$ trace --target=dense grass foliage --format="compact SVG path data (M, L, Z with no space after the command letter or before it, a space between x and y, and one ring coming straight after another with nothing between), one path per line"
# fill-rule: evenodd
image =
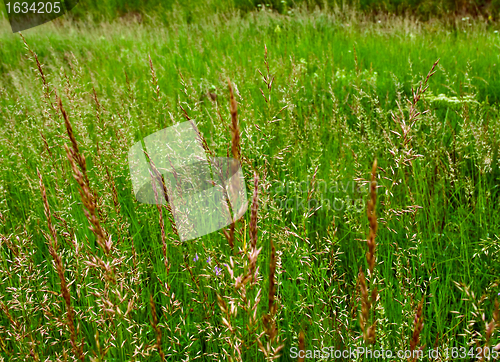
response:
M482 21L458 20L454 31L438 22L420 23L390 16L372 23L357 12L291 11L286 16L265 10L241 16L213 15L191 24L177 12L168 13L168 27L152 26L128 19L93 26L65 21L25 31L24 40L3 22L0 35L0 356L5 361L46 360L152 361L209 360L263 361L279 353L283 361L292 360L291 347L315 349L332 346L339 350L369 345L368 327L376 320L373 349L407 350L495 345L500 342L493 323L500 268L499 71L499 33ZM145 136L189 118L195 119L212 153L224 157L231 154L232 140L228 78L233 84L241 136L241 158L251 204L245 217L235 225L234 251L223 231L181 243L171 227L168 210L136 202L132 189L127 158L128 148ZM366 210L375 193L370 191L370 172L376 158L376 250L376 261L372 274L366 255L370 229ZM255 281L240 283L252 269L257 274ZM215 103L202 96L212 89L218 95ZM369 303L367 295L377 287L379 296ZM426 78L437 58L436 74ZM100 240L100 227L109 239ZM427 80L428 90L417 87ZM96 206L92 214L85 205Z
M189 22L196 22L202 18L208 13L227 13L236 11L247 12L267 8L281 14L286 14L294 9L305 8L311 10L320 9L324 11L334 8L346 9L351 8L369 15L390 13L399 15L410 14L424 20L454 16L458 15L463 16L469 15L482 18L497 17L500 13L500 0L382 0L281 0L210 0L206 1L198 0L183 1L171 0L80 0L78 6L72 10L72 16L78 19L85 19L92 18L98 20L112 20L119 17L140 16L141 20L148 22L152 17L165 22L169 21L169 13L173 10L178 12ZM5 18L6 12L4 6L0 4L0 15Z

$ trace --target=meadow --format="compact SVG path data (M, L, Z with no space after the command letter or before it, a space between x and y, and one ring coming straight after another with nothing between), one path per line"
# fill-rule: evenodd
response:
M298 7L281 14L262 6L260 11L197 12L196 22L174 9L163 15L169 21L131 16L96 23L67 18L13 35L5 19L0 25L0 361L249 361L334 360L323 352L359 348L392 350L392 360L489 360L499 349L500 196L499 119L500 83L500 25L487 19L463 16L424 22L411 17L381 14L369 16L351 8L308 9ZM132 191L127 150L144 137L188 119L195 120L209 155L240 159L251 204L242 219L227 228L193 240L180 241L168 207L138 203ZM411 358L396 357L397 350L413 352ZM366 356L340 360L383 360ZM317 355L298 356L298 351L317 351Z

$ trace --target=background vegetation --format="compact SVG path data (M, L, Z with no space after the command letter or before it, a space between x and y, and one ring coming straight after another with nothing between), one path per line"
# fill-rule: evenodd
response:
M311 11L318 9L325 11L332 8L349 9L355 9L370 17L379 14L411 15L423 20L428 20L432 18L448 18L452 15L466 16L467 15L497 18L500 12L500 0L445 0L441 1L429 0L295 0L223 0L219 1L211 0L206 1L196 0L185 1L159 0L80 0L78 5L72 12L72 16L78 19L88 20L89 17L98 21L111 20L131 14L140 15L145 22L152 17L168 23L172 9L182 14L187 22L196 22L208 13L217 12L227 13L238 11L244 13L261 9L266 7L281 14L287 14L294 9L305 8ZM6 14L4 6L0 6L0 12L3 18Z
M363 346L396 350L489 346L497 346L498 307L500 206L499 134L499 38L497 24L486 19L463 16L425 22L383 14L366 15L353 8L307 9L293 6L282 14L268 8L239 15L229 12L197 13L192 22L178 6L147 21L132 16L95 24L66 19L24 32L25 41L2 22L0 41L0 358L7 361L44 360L227 360L262 361L281 354L280 360L291 360L291 347L311 349L333 346L339 350ZM234 250L223 231L181 243L170 225L168 210L137 203L132 191L127 160L128 148L143 137L190 117L195 119L212 152L222 157L231 154L235 139L227 79L231 79L238 110L241 157L251 203L248 213L235 227ZM375 194L369 190L373 160L377 158L376 249L368 252L366 239L375 231L365 214ZM428 90L417 89L437 60L436 73L428 79ZM216 103L202 96L215 87ZM257 279L240 286L253 269ZM450 350L441 360L457 360ZM373 272L369 272L371 256L376 256ZM376 286L377 297L369 300Z

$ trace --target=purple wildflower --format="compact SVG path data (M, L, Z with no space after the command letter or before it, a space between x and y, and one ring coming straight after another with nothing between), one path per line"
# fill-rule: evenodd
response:
M208 257L207 262L207 263L211 263L211 257Z
M214 270L215 270L216 275L219 276L222 270L222 269L216 266L215 266Z
M198 253L197 255L196 253L195 258L193 258L194 263L195 262L199 260Z

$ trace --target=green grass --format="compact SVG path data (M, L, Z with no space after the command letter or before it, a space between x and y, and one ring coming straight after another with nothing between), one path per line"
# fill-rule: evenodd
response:
M194 23L205 17L207 13L225 13L237 10L245 13L266 8L281 14L288 14L295 9L305 8L311 10L319 9L324 10L347 7L354 8L368 16L381 15L389 13L400 15L412 15L425 20L432 18L448 18L453 15L482 17L486 19L490 17L495 18L499 17L500 0L444 0L440 1L430 0L290 0L228 0L218 1L210 0L206 1L194 0L187 1L159 0L79 0L78 4L71 12L72 16L78 19L111 20L132 14L141 15L142 19L147 22L153 18L167 23L171 20L170 11L175 11L188 22ZM0 16L6 17L6 7L0 6Z
M304 330L307 350L331 346L342 349L364 345L359 320L361 306L358 279L359 268L367 271L366 254L368 182L373 159L378 159L378 217L376 282L380 296L372 312L378 321L376 349L408 350L418 301L425 297L420 345L453 348L485 343L486 333L482 313L491 321L499 283L499 147L500 40L496 24L458 19L453 28L438 22L418 24L406 18L388 17L372 23L357 12L303 12L295 10L285 17L268 11L208 16L191 25L180 13L168 12L168 26L118 22L89 25L66 21L25 31L23 36L42 64L48 86L44 87L34 60L18 35L13 35L5 21L0 30L0 303L0 358L14 361L74 358L65 318L66 309L60 293L60 282L44 234L49 232L38 185L37 167L43 176L63 262L79 330L87 356L108 361L159 360L149 298L154 297L166 360L225 360L236 352L229 346L240 338L243 342L243 361L265 360L255 341L264 328L262 317L268 310L268 286L271 239L277 250L277 324L281 343L285 344L280 361L291 360L290 348L298 346L298 334ZM258 246L263 248L257 260L259 283L238 291L227 270L217 277L213 266L228 263L231 251L222 231L180 244L166 221L169 273L164 266L157 206L138 204L132 192L127 159L128 148L143 137L183 120L182 106L197 123L213 152L226 157L231 144L228 78L236 85L244 171L249 195L253 193L253 173L259 174ZM80 148L86 159L91 187L98 193L103 228L112 236L114 251L107 257L95 242L63 145L70 144L54 92L61 96ZM392 115L399 115L397 100L408 123L412 87L416 88L439 57L439 64L417 109L426 111L409 130L407 143ZM240 333L232 334L223 324L217 294L235 302L239 311L229 321ZM237 227L237 248L249 247L250 209ZM259 290L262 299L257 306L255 329L250 331L252 312L244 310L245 297L254 302ZM113 265L116 284L106 279L106 269L94 260L92 254ZM235 277L244 273L247 255L235 255ZM152 59L160 90L160 101L154 92L148 56ZM273 84L268 88L258 71L267 76L264 54L265 45ZM198 100L214 84L219 103ZM306 203L308 198L321 201L321 209ZM120 205L113 204L113 182ZM500 342L494 333L490 345ZM100 105L92 98L94 88Z

